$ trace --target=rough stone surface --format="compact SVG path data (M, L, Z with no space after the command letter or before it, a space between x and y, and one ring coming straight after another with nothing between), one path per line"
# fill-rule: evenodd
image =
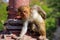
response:
M38 40L36 38L32 38L32 37L28 35L23 35L25 36L21 39L24 40ZM13 39L12 39L10 35L4 35L4 39L1 38L1 36L0 36L0 40L15 40Z
M60 27L57 27L57 29L55 33L54 32L54 36L53 40L60 40Z

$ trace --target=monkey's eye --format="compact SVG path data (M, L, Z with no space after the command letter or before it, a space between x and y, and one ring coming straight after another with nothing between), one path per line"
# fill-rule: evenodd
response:
M28 11L23 11L24 13L28 13Z
M22 11L25 12L27 11Z

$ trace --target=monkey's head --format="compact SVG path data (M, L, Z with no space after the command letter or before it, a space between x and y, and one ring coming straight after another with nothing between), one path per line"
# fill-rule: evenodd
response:
M22 6L18 8L18 15L23 19L28 19L30 15L30 7L28 6Z

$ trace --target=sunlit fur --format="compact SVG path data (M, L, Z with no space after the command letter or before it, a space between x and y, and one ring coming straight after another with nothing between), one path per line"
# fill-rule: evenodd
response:
M23 39L23 36L27 33L28 25L28 20L30 16L30 7L28 6L22 6L18 8L18 15L21 16L22 20L25 20L21 31L19 38L21 40L22 37Z
M22 6L18 8L18 15L21 16L21 18L25 20L25 19L28 19L30 15L30 7L29 6ZM26 13L24 15L21 14ZM21 15L22 15L22 16Z
M34 21L36 24L37 26L38 24L38 30L37 31L41 34L40 38L42 35L44 38L44 40L46 40L46 33L45 22L43 18L42 17L38 12L37 6L33 6L31 10L32 19L34 19Z
M30 10L30 7L25 6L21 6L23 7L18 8L18 13L23 12L25 11L28 16L25 18L28 18L24 21L27 22L23 24L27 26L24 26L23 27L19 38L21 38L26 34L28 27L27 27L28 22L27 21L33 20L32 23L33 21L37 24L35 25L38 25L38 30L35 31L37 31L42 35L40 36L39 37L41 40L41 36L45 39L43 40L46 40L46 33L45 22L41 15L38 13L38 10L36 6L33 6ZM23 16L21 17L25 19ZM34 27L33 25L32 29L33 27ZM30 20L30 18L31 18L31 19ZM35 29L33 29L33 30L34 30Z

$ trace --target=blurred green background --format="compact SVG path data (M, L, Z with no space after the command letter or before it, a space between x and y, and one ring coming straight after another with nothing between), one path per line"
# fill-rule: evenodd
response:
M60 16L60 0L31 0L30 2L30 6L37 5L41 6L42 8L46 13L46 18L45 23L46 21L46 27L47 37L51 40L52 40L53 36L53 34L55 31L57 27L56 24L57 26L56 21L57 20L55 19L60 18L59 14ZM0 1L0 30L3 30L3 25L5 20L6 22L7 17L7 13L6 8L8 4L9 3L4 2L1 0Z

